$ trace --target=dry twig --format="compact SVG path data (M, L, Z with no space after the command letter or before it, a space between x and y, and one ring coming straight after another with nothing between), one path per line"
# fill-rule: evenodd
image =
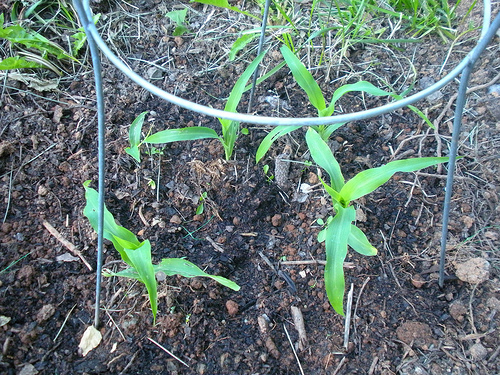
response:
M83 262L87 268L91 271L93 271L92 267L90 265L79 250L77 249L75 245L70 242L63 237L60 232L57 231L51 224L44 220L43 224L45 227L49 232L51 234L60 242L70 251L76 256L78 256Z
M284 323L283 327L289 342L291 346L293 352L297 361L300 371L301 374L304 375L304 371L303 370L299 359L297 354L290 337L285 325Z

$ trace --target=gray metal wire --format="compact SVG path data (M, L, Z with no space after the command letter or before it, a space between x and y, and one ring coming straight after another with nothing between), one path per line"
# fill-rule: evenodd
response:
M443 78L430 87L404 99L375 108L357 112L326 117L285 118L281 118L229 112L212 108L188 101L165 91L149 82L133 71L116 56L107 46L100 36L92 20L90 8L88 5L88 0L83 0L85 4L85 18L81 21L87 23L86 27L89 31L101 51L110 61L114 65L118 68L133 81L155 95L183 108L213 117L222 118L245 123L254 124L275 126L284 125L292 125L311 126L335 124L336 123L367 119L385 114L414 103L439 90L457 77L469 62L470 56L479 48L483 51L487 44L485 42L483 46L477 45L474 50L470 52L462 62ZM74 0L75 3L82 0Z
M73 0L74 4L87 36L91 51L94 70L98 108L99 205L98 228L98 249L96 292L96 306L94 322L95 327L99 326L99 313L102 265L103 216L104 210L104 174L105 170L104 139L104 107L102 87L102 80L98 47L110 61L133 81L155 95L183 108L214 117L229 119L234 121L277 126L282 125L299 125L306 126L325 125L366 119L388 113L418 101L442 88L462 73L455 114L452 142L450 150L450 159L443 216L443 228L441 242L439 286L443 287L444 273L444 266L448 221L455 165L462 114L465 102L467 85L470 74L475 63L500 27L500 14L489 26L491 5L489 0L484 0L483 26L481 37L476 46L457 66L442 79L431 86L407 98L375 108L352 113L320 118L280 118L264 116L257 116L223 111L200 105L178 97L155 86L131 70L109 49L100 36L93 22L89 4L89 0ZM263 21L259 47L262 48L267 20L266 14ZM266 0L267 6L270 0Z

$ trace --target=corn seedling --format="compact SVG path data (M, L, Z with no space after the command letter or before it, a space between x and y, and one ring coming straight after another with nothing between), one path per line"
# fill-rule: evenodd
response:
M317 111L318 117L325 117L332 116L335 110L336 102L344 95L350 92L363 92L375 96L390 96L398 100L402 98L400 95L383 90L366 81L360 81L353 84L344 85L334 91L330 104L328 106L320 87L312 75L303 64L287 46L282 46L280 50L285 60L286 64L290 69L294 78L298 84L306 93L310 102ZM285 126L276 126L263 140L259 146L256 155L256 163L261 160L275 141L279 138L291 132L300 128L302 126ZM326 142L331 134L345 123L339 123L331 125L321 125L312 127ZM408 107L425 119L430 126L433 126L423 113L413 106Z
M204 272L194 264L184 259L176 258L171 258L163 259L159 264L155 265L152 262L151 251L151 245L149 240L139 241L133 233L127 229L116 224L113 215L104 207L104 220L103 237L111 242L129 268L116 273L110 272L103 272L103 275L108 277L113 276L132 278L137 280L146 285L153 315L154 322L156 321L157 309L157 284L155 276L157 272L164 272L167 276L178 275L186 277L208 277L233 290L238 291L240 288L236 283L223 277L211 275ZM98 212L98 195L97 191L89 187L90 181L84 183L86 201L86 205L84 209L84 214L88 219L94 229L97 230Z
M143 143L152 144L163 144L181 141L205 139L219 139L224 147L226 160L230 160L233 152L234 146L240 131L240 123L238 122L225 119L218 119L222 127L222 136L219 136L215 130L207 127L190 127L178 129L167 129L148 136L141 142L140 139L144 117L148 112L144 112L135 119L130 128L129 133L130 146L125 151L140 162L140 153L139 148ZM236 112L238 105L245 90L245 86L265 54L265 51L255 59L247 68L237 81L234 86L226 103L225 110L231 112ZM244 129L243 133L248 133Z
M314 129L308 129L306 135L307 146L315 163L326 171L330 180L329 184L320 178L322 184L326 191L331 197L335 215L327 219L326 226L318 235L318 240L325 243L326 254L325 279L325 287L330 303L336 312L343 315L343 301L345 285L343 265L349 247L362 255L372 256L377 254L377 249L371 245L366 236L353 222L355 222L355 210L351 203L355 200L369 194L388 181L397 172L413 172L431 166L449 161L447 157L435 157L417 158L393 161L379 167L366 170L359 173L346 183L339 165L328 145Z

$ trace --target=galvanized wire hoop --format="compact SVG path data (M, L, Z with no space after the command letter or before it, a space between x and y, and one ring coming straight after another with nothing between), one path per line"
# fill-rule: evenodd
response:
M452 70L443 78L428 88L401 100L378 107L358 112L327 117L283 118L228 112L204 106L178 97L159 88L147 81L124 64L107 46L100 36L98 31L93 22L89 0L72 0L86 33L91 52L95 78L98 116L98 141L99 177L98 188L99 192L97 273L96 282L96 301L94 321L94 326L99 326L99 313L101 282L104 204L105 156L104 148L105 144L104 133L104 105L102 85L102 77L99 50L119 69L134 82L141 86L153 94L171 103L192 111L213 117L222 118L245 123L276 126L285 125L318 126L367 119L388 113L412 104L426 97L444 87L462 73L459 88L455 112L449 162L444 206L443 211L443 225L441 243L439 283L441 288L444 283L444 268L449 214L454 173L462 115L465 103L467 86L473 66L494 36L500 25L500 14L495 17L494 21L490 24L490 14L491 4L490 0L484 0L483 25L480 39L472 51ZM258 50L262 49L267 21L267 11L262 22L261 36ZM256 74L253 79L252 96L256 78ZM266 0L267 8L271 0Z

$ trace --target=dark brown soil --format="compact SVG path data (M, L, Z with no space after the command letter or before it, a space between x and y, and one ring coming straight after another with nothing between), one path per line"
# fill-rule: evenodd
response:
M469 87L484 85L469 95L464 118L462 140L451 217L445 288L437 287L437 270L446 170L428 169L419 174L399 174L376 192L357 201L358 223L379 251L378 257L364 258L351 251L346 260L346 293L353 286L352 320L348 345L344 347L344 318L333 311L324 292L323 266L313 261L325 259L324 246L316 241L319 218L326 219L331 212L326 194L318 187L302 201L295 194L301 183L316 184L318 168L304 163L309 160L302 130L277 142L265 160L256 166L254 152L271 127L249 126L250 136L239 135L233 159L225 162L223 149L216 139L166 145L159 156L144 154L140 166L126 152L129 124L143 111L150 111L145 130L204 125L220 131L219 121L168 104L134 85L105 59L103 63L106 107L106 204L120 224L152 243L154 262L170 257L186 257L207 272L234 280L242 287L239 293L207 280L171 277L159 283L159 315L154 326L144 286L126 279L104 278L101 299L102 343L84 358L77 351L84 330L94 321L96 236L82 212L85 204L83 182L90 179L97 186L97 159L95 94L90 66L61 79L54 91L36 91L12 77L3 79L0 119L0 213L3 219L0 235L0 373L11 374L301 374L334 374L500 374L499 211L499 96L488 91L500 68L498 36L477 64ZM198 12L190 24L207 22L204 36L167 37L161 27L170 24L161 14L173 9L171 3L144 2L140 40L114 36L113 48L144 76L159 74L156 83L168 91L199 103L222 109L233 85L249 61L221 62L223 42L214 43L207 31L235 15L218 9L206 19L201 5L190 5ZM417 104L439 128L435 132L407 108L375 119L347 124L333 134L332 143L347 180L360 171L398 158L447 155L453 106L446 111L446 105L457 89L455 82L442 90L443 98ZM369 62L375 80L410 84L408 61L415 65L417 83L424 77L439 79L456 65L475 44L472 36L455 48L441 74L440 70L450 47L436 37L425 37L416 49L412 44L397 52L368 45L356 45L349 53L349 67L317 70L316 74L327 97L340 85L371 77L362 73ZM315 116L314 111L286 68L259 86L254 113L285 116ZM97 4L96 8L104 14L102 33L109 44L110 32L129 21L133 36L138 15L132 6ZM473 257L485 258L491 265L488 281L474 286L455 277L456 266ZM288 143L293 149L287 185L281 188L265 176L261 167L268 163L272 175L276 157ZM342 99L341 108L346 113L383 104L387 99L351 94ZM90 269L47 231L44 221L49 223L84 256L94 270ZM116 251L106 243L105 267L114 270L125 268ZM303 315L307 340L300 342L290 308L297 307ZM290 109L272 107L265 99L268 95L286 101ZM147 62L167 57L171 61L156 73ZM199 197L205 191L208 197L203 215L195 215ZM149 340L153 339L187 364L188 368ZM268 57L265 66L275 66L274 57ZM50 74L37 72L38 78L51 79ZM246 96L239 107L246 108ZM156 181L157 190L147 183Z

